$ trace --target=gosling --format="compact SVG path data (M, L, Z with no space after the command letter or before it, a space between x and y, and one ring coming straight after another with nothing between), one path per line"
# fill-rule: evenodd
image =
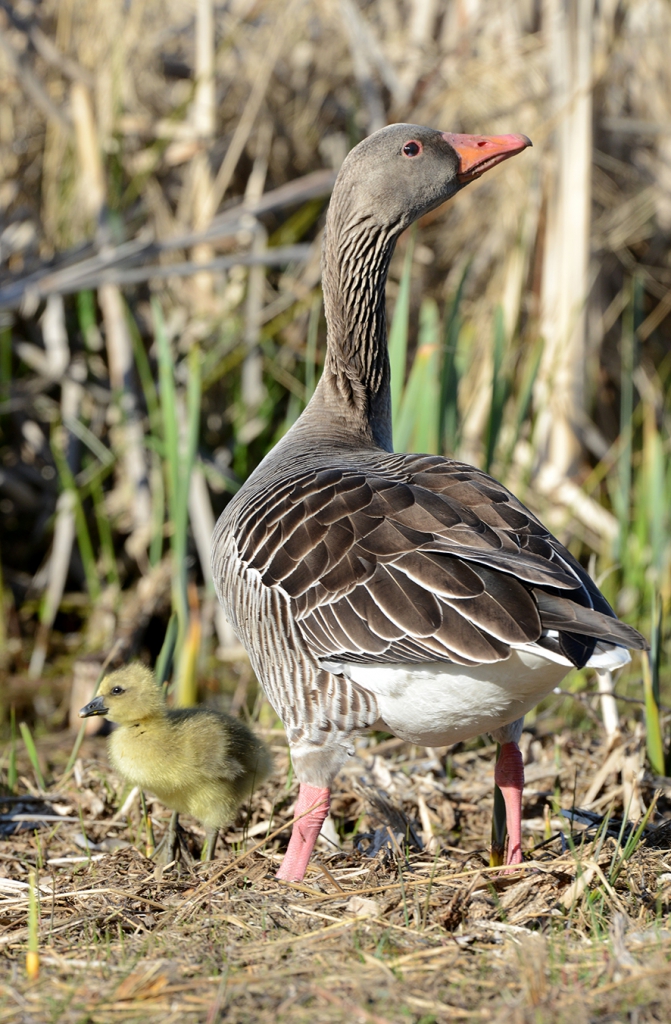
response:
M78 712L81 718L100 715L119 725L109 738L109 755L114 768L129 782L149 791L174 812L168 837L168 853L174 857L178 813L187 813L200 821L206 829L207 841L205 858L213 859L219 829L233 821L239 806L268 775L273 764L266 747L243 722L228 715L205 708L169 709L153 672L136 662L103 678L98 695Z

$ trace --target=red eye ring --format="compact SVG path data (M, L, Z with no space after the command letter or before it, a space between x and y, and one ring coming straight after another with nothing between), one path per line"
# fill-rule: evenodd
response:
M405 156L409 158L414 158L421 154L423 147L421 143L416 140L410 140L402 146L402 151Z

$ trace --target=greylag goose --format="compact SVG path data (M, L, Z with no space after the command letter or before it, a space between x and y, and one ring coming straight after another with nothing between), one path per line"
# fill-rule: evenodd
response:
M630 659L626 649L646 646L640 634L619 620L581 565L507 489L477 468L439 456L393 453L384 287L396 239L409 225L495 165L532 145L523 134L488 137L457 135L409 124L393 124L371 135L349 153L337 178L327 215L323 254L323 294L328 333L324 373L305 411L226 506L213 535L212 565L218 596L287 735L299 789L292 835L277 878L301 880L329 806L331 783L353 748L352 736L374 725L420 745L446 746L488 731L502 744L494 775L504 797L509 839L507 863L521 862L522 759L518 745L524 714L550 692L573 666L617 667Z
M151 671L137 662L116 671L103 678L98 695L79 711L80 718L101 715L120 726L109 737L109 757L119 774L132 784L153 792L160 801L175 812L168 837L166 852L171 860L177 837L177 813L188 813L203 823L207 834L206 859L213 859L219 829L231 822L243 801L270 773L271 759L267 748L242 721L207 708L167 709L163 693Z

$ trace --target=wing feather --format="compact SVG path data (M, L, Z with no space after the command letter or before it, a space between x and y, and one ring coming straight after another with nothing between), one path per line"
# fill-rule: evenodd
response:
M639 633L630 626L600 611L578 604L560 596L534 589L532 592L546 628L553 629L568 630L573 633L590 636L607 642L626 646L635 649L645 649L645 642Z
M334 605L325 607L322 612L325 619L327 615L335 620L349 641L344 650L352 650L357 648L361 651L373 655L383 653L389 646L388 642L373 632L366 621L360 617L346 596Z
M387 641L399 640L406 635L406 629L389 618L374 598L371 592L364 586L360 586L353 589L348 596L350 603L359 616L366 621L371 629L379 636Z
M443 620L440 627L433 636L448 649L458 656L457 660L465 659L477 663L492 663L507 658L510 652L510 646L479 626L472 620L461 613L459 606L451 606L441 602Z
M442 618L438 601L433 594L390 565L378 564L376 572L364 585L378 605L388 618L412 637L430 636L441 625Z
M484 580L473 567L453 556L430 551L414 550L402 555L393 564L416 583L437 595L456 598L474 597L484 591Z

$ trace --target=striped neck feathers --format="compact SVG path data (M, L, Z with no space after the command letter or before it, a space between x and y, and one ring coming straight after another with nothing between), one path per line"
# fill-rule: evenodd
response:
M382 226L367 214L352 213L338 203L334 194L327 219L323 253L323 288L327 333L327 351L319 398L334 413L341 411L351 430L387 450L392 451L390 375L386 333L385 288L389 265L398 233L398 226Z

